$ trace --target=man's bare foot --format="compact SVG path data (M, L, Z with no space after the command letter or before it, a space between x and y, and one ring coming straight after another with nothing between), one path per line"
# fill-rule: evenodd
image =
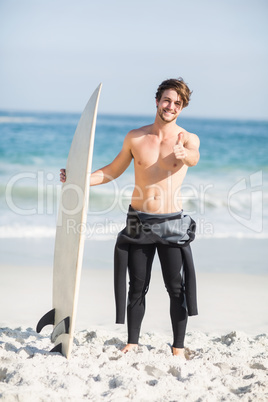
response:
M172 347L172 350L173 356L178 356L184 359L185 359L185 357L184 348L178 348Z
M126 353L125 354L138 346L137 344L127 344L121 351L122 353Z

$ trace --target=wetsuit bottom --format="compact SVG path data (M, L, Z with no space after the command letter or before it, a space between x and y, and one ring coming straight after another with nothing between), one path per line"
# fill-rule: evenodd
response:
M139 338L141 326L145 311L145 296L148 290L151 276L152 265L156 249L160 260L164 283L170 298L170 311L173 333L173 347L178 348L183 348L188 316L185 304L185 299L182 281L182 257L180 248L161 244L148 244L144 245L132 244L130 245L128 266L129 270L129 287L127 313L128 333L128 343L137 344Z

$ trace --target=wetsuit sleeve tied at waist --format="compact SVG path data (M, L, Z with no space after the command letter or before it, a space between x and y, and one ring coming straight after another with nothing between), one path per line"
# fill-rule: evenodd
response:
M114 252L114 285L116 309L116 323L121 324L125 323L126 299L126 276L128 264L128 258L129 246L132 244L148 244L157 243L164 244L181 248L185 285L185 292L186 304L189 316L197 315L196 279L194 266L190 243L195 237L195 223L189 215L178 214L169 218L158 218L155 214L151 217L141 220L138 213L130 207L125 228L118 234Z

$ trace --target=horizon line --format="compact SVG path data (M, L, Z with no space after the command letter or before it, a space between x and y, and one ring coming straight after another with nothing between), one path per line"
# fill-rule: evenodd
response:
M178 117L181 119L198 119L203 120L207 119L212 120L224 120L247 121L255 121L268 122L268 117L256 117L250 116L245 117L237 116L218 116L220 115L214 116L208 115L204 116L204 115L200 116L196 115L186 115ZM45 114L65 114L81 115L83 111L57 110L32 109L2 108L0 107L0 113L4 112L9 113L23 113L27 114L31 113L38 114L36 113ZM154 120L155 114L136 113L126 112L122 113L112 112L107 112L103 111L98 113L99 116L127 117L134 117L153 118Z

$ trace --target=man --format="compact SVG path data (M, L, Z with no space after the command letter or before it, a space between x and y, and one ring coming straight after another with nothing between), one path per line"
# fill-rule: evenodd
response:
M194 271L188 244L194 237L193 221L188 217L182 214L182 205L180 191L188 167L196 165L199 159L199 140L197 136L188 132L175 123L183 108L187 107L190 100L191 93L183 78L166 80L161 83L156 94L156 103L157 111L153 124L130 131L125 137L121 151L110 164L92 173L90 182L92 186L106 183L119 177L127 168L133 159L135 172L135 186L133 192L125 230L120 233L117 242L115 253L115 285L117 306L120 310L120 298L124 299L123 283L120 265L125 258L124 264L128 266L130 282L128 297L127 315L128 321L128 342L122 351L126 353L138 344L141 324L145 310L145 295L149 287L151 268L156 249L160 259L165 285L170 297L170 310L174 339L172 350L173 355L184 356L184 340L188 314L193 315L197 314L195 294L195 280ZM188 300L185 304L185 277L188 277ZM61 169L61 182L66 181L65 170ZM122 313L116 322L123 322ZM185 271L184 265L188 265L189 269ZM192 300L193 307L189 306ZM175 229L170 229L172 224Z

